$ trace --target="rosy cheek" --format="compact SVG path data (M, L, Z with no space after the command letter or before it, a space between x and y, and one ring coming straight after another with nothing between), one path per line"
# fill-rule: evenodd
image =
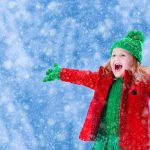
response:
M112 60L110 63L111 69L113 65L113 64Z
M128 64L124 67L127 69L130 69L131 65L130 67L130 64Z

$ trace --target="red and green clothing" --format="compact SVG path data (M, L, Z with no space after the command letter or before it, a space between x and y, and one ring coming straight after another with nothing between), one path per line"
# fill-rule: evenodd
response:
M106 150L104 149L113 150L119 150L118 137L119 137L118 133L119 117L119 113L120 99L122 90L123 80L124 79L120 78L116 80L115 79L111 87L108 95L107 102L106 102L102 113L100 119L101 117L101 122L96 139L95 140L92 150Z
M150 82L147 83L141 82L136 83L131 72L126 70L124 76L123 84L120 99L119 112L119 116L118 131L119 141L118 141L120 149L127 150L148 150L148 99L150 96ZM79 137L81 140L88 141L94 141L98 135L99 126L101 126L101 116L106 104L109 92L114 81L114 77L112 72L108 70L103 67L100 67L98 72L85 71L72 69L62 68L60 72L60 78L62 81L69 82L80 85L83 85L90 88L94 90L94 94L88 110L86 118Z

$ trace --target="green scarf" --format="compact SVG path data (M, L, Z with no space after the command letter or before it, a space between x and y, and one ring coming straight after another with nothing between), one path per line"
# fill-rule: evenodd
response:
M114 82L111 87L109 92L106 105L105 105L101 116L101 120L100 127L98 132L97 137L94 143L92 150L120 150L118 142L119 141L118 134L119 116L120 99L121 97L122 92L123 78L119 78L116 80L114 80Z

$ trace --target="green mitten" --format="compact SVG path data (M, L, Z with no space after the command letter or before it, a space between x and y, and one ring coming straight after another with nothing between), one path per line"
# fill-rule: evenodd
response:
M44 77L43 82L52 81L56 79L58 79L59 81L60 77L60 73L61 69L59 65L58 64L54 64L54 68L52 69L48 69L46 73L46 76Z

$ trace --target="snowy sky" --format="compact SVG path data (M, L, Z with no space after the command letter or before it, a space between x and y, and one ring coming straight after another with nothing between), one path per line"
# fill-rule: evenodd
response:
M86 143L79 140L78 135L83 123L93 92L89 89L82 87L59 81L55 81L50 83L43 83L42 80L48 67L52 67L54 63L59 63L61 67L81 69L88 69L94 71L109 58L109 51L113 42L124 36L129 30L136 29L141 30L145 35L145 42L143 46L143 65L149 66L150 42L150 1L148 0L118 0L40 0L1 0L0 3L0 91L0 150L77 150L85 150L90 149L91 143Z

